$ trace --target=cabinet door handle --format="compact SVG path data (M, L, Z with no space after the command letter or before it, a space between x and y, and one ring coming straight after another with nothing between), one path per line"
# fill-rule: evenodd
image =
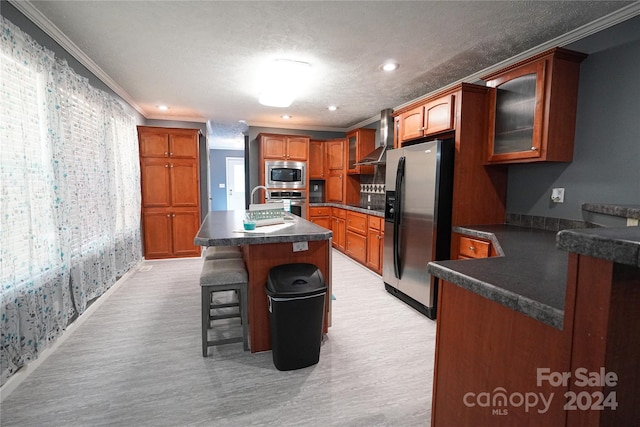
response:
M172 218L173 217L177 216L174 214L176 213L172 214Z
M169 155L172 156L173 156L173 152L170 152Z
M168 152L164 152L164 155L167 156L168 156L169 153Z
M169 164L165 164L165 168L168 168L169 166Z
M471 246L469 248L470 251L475 251L475 247Z
M531 151L537 151L537 147L531 147Z
M165 215L168 217L170 217L170 214Z

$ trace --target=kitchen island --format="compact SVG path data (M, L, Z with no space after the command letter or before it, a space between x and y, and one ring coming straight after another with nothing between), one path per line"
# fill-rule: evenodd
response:
M458 227L453 232L486 239L496 246L496 258L430 262L427 271L441 279L439 293L432 414L432 426L466 425L521 426L529 425L578 426L633 425L640 417L640 398L636 388L640 380L640 312L636 309L640 301L640 227L565 230L558 233L507 225Z
M265 291L265 287L269 270L274 266L291 263L310 263L316 265L322 273L329 290L325 304L324 333L327 333L331 318L331 246L332 232L294 215L285 214L285 223L262 227L247 232L243 228L244 211L211 211L206 216L194 240L195 244L201 246L221 246L236 245L241 246L249 277L249 293L248 304L250 347L252 352L271 350L271 339L269 325L268 303Z

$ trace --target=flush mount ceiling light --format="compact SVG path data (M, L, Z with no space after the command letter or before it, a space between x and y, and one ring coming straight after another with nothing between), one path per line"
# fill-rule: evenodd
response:
M292 116L288 115L282 115L281 118L287 120L292 118Z
M337 106L332 105L328 107L327 107L329 111L335 111L339 108Z
M312 69L311 65L305 62L282 59L276 59L265 66L261 72L261 90L259 98L259 102L263 105L275 107L289 107L293 101L310 78Z
M388 61L381 66L381 69L388 72L397 70L399 68L399 64L395 62L391 61Z
M158 105L157 108L162 111L165 111L169 110L169 107L165 105Z

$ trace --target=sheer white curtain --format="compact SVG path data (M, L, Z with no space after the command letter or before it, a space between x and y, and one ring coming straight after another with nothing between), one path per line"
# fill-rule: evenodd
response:
M53 54L40 46L3 17L0 58L2 98L0 116L1 149L0 154L0 219L1 339L0 365L2 382L59 336L73 317L84 312L89 302L104 293L116 280L141 259L140 224L140 199L138 149L134 120L113 97L90 86L85 78L78 75L63 61L56 61Z

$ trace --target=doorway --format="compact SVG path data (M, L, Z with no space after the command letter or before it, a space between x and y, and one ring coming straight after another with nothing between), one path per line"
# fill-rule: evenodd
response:
M226 178L227 210L245 210L245 169L244 158L240 157L226 157Z

